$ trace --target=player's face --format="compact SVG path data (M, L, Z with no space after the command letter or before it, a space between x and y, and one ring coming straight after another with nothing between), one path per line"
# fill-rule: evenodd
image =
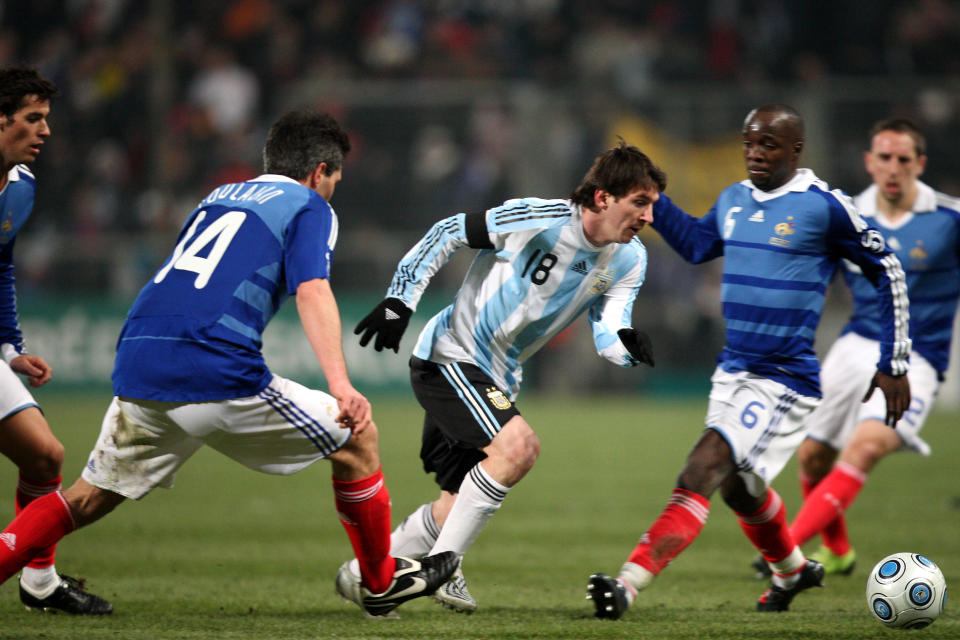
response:
M652 223L653 217L652 206L659 198L659 192L654 188L639 187L619 198L603 191L600 196L602 201L601 212L602 223L595 237L590 240L599 246L613 243L627 243L642 230L647 223Z
M765 191L772 191L789 181L795 173L802 145L794 129L782 115L774 112L753 112L745 122L742 132L744 157L749 178L756 187Z
M342 179L342 169L335 170L329 176L325 175L321 175L315 190L320 195L327 201L331 201L332 196L335 190L336 184Z
M49 100L41 100L35 95L27 95L24 100L22 106L16 111L11 120L0 115L0 156L7 167L22 163L32 163L38 155L41 147L51 132L47 120L50 110Z
M915 143L909 134L893 131L881 131L873 137L870 150L865 153L865 166L877 187L880 197L894 204L913 197L916 189L916 181L923 172L926 162L926 156L917 156Z

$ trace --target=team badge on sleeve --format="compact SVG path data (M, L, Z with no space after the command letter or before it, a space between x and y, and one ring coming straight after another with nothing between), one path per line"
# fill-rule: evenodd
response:
M880 232L874 229L866 229L861 235L861 243L863 247L874 253L881 253L885 251L885 242L883 237Z
M503 410L509 409L512 406L510 402L503 393L503 392L495 387L491 387L486 390L486 394L491 403L496 409Z

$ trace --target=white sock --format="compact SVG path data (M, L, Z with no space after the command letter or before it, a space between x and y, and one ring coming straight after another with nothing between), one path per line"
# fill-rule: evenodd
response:
M625 585L628 598L628 603L632 604L638 592L647 587L654 579L655 575L643 567L635 563L629 562L625 562L621 569L618 578Z
M801 571L806 564L806 560L799 547L795 546L792 552L783 559L775 563L769 563L773 572L772 577L772 584L780 588L790 588L799 580Z
M52 594L60 584L60 579L54 566L42 568L37 568L23 567L20 579L20 583L26 591L35 597L41 599L45 598Z
M456 499L437 539L430 551L430 555L445 551L454 551L462 556L475 540L492 516L500 507L510 488L495 481L478 463L466 475L461 485Z
M440 528L437 524L432 514L432 502L422 505L408 516L391 534L391 541L390 554L394 556L403 556L415 558L420 558L427 554L435 543L440 532Z

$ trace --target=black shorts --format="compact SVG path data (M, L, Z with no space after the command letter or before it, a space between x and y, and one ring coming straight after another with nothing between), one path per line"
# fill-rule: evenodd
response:
M425 413L421 452L424 469L427 473L436 472L436 483L444 490L456 493L467 472L487 455L482 450L509 420L520 413L488 375L475 365L464 363L441 365L412 356L409 365L413 390Z

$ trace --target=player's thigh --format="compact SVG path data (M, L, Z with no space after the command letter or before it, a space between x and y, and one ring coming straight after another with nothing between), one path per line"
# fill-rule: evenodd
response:
M133 499L140 499L157 487L171 488L178 470L202 444L201 440L184 431L171 415L172 411L191 405L184 403L160 402L115 398L111 402L103 418L100 433L81 476L90 485Z
M52 432L36 402L19 377L6 363L0 360L0 451L22 469L31 467L38 459L56 461L57 473L63 457L63 448Z
M183 429L219 452L252 469L266 473L285 475L292 474L340 449L351 437L351 431L335 422L339 409L336 399L328 394L275 375L269 385L261 392L253 396L210 403L198 403L172 413Z
M513 418L520 416L518 409L485 373L474 365L467 363L438 364L411 357L411 382L415 395L426 413L422 438L421 455L426 472L436 472L437 482L443 490L456 493L466 472L487 455L481 450L489 444Z
M928 455L931 451L930 446L919 435L932 409L941 384L938 373L930 363L919 354L913 351L910 358L910 368L908 373L911 395L911 402L907 410L895 426L895 431L901 442L900 449ZM883 393L878 388L867 402L858 405L858 423L872 420L884 422L886 415L886 400Z
M817 404L819 399L801 395L782 384L747 372L729 373L718 368L713 377L706 421L706 427L719 433L729 445L734 462L748 489L754 495L759 495L781 471L803 439L805 432L804 421Z
M853 333L849 333L837 339L824 360L821 374L822 402L811 414L807 422L807 437L821 442L838 451L842 449L860 420L862 401L876 370L876 363L879 358L879 346L877 342L869 340Z

